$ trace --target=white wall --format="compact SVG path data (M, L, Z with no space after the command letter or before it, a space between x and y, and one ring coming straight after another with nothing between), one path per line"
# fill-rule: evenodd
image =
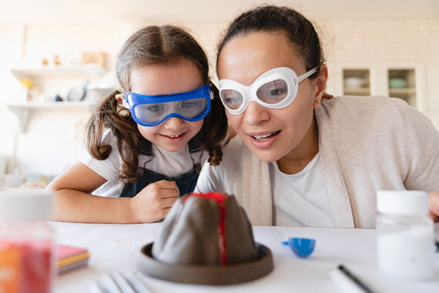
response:
M439 96L436 89L437 81L439 77L438 65L439 61L439 17L429 19L399 19L359 21L338 21L328 25L327 32L334 30L333 46L328 56L330 65L335 68L340 67L344 64L356 63L369 64L376 67L399 64L415 64L420 68L423 79L423 83L419 85L420 98L423 102L424 106L422 110L439 130Z
M319 21L323 34L329 67L339 66L346 62L415 62L423 65L425 81L424 97L427 106L426 113L439 130L439 98L435 91L439 75L439 18L433 19L408 19L356 21ZM24 174L36 173L47 175L56 175L76 159L82 150L83 128L90 114L87 110L39 110L32 113L29 118L28 132L24 133L16 133L17 119L7 111L5 105L14 95L0 95L0 129L1 135L0 151L5 151L16 158L16 164ZM13 28L0 26L0 47L2 67L16 65L13 61L21 61L23 65L38 64L42 58L58 54L63 63L78 63L82 53L101 51L107 54L106 69L113 69L116 55L123 40L144 23L118 23L109 25L60 25L56 26L44 25ZM216 43L224 24L211 24L207 25L186 25L204 47L210 57L214 60ZM3 77L9 74L5 70L0 81L0 89L17 90L17 81ZM17 147L13 147L16 134ZM5 57L6 52L11 58ZM12 32L17 32L18 37Z
M18 26L0 26L0 109L0 157L5 155L8 159L9 167L11 170L14 159L14 154L15 140L17 129L17 124L14 115L7 110L6 104L10 101L14 99L16 93L20 87L19 82L12 75L9 69L11 67L18 64L22 56L23 51L24 27L16 25ZM0 178L3 171L5 170L0 170Z

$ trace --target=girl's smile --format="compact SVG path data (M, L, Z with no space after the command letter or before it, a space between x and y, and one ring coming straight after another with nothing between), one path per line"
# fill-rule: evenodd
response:
M187 132L183 132L185 133L182 133L174 135L170 135L160 134L163 138L165 140L172 144L177 144L181 142L184 138ZM177 119L179 119L178 117Z

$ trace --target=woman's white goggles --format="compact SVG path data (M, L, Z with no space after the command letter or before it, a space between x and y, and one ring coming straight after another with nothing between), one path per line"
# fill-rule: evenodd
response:
M267 108L274 109L280 109L288 106L295 100L298 91L299 83L313 74L317 71L316 67L299 76L290 68L280 67L268 71L257 78L253 84L249 86L245 86L233 80L223 79L219 81L220 93L221 100L223 104L231 114L236 115L243 113L246 109L252 100Z
M188 121L197 121L202 119L209 113L213 96L209 85L205 85L197 89L189 92L167 95L143 95L131 92L127 93L123 102L124 106L129 109L135 122L143 126L154 126L159 124L170 117L176 117L184 119Z

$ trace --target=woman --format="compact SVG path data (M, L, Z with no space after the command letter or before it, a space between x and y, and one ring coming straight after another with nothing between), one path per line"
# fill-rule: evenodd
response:
M212 190L234 194L245 209L253 225L266 225L362 228L373 228L375 224L377 191L397 189L424 190L430 192L439 190L439 134L427 118L401 100L384 97L339 97L322 101L328 74L318 36L310 22L300 14L288 7L262 6L239 15L230 25L218 47L217 66L221 98L230 124L239 134L224 149L225 156L220 166L207 166L202 170L196 191L207 192ZM439 214L438 202L439 194L430 193L431 216Z

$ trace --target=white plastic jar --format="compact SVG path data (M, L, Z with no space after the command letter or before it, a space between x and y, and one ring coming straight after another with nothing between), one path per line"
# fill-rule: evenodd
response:
M413 191L402 190L398 191L378 191L377 196L377 206L379 214L376 219L377 239L377 248L378 268L382 271L393 275L415 280L425 280L433 278L435 274L434 258L435 260L434 223L432 219L428 217L429 210L427 193L422 191Z
M0 190L0 292L17 293L50 293L55 272L55 253L54 231L45 220L50 218L52 205L52 197L50 193L45 193L41 190L12 189L10 190Z

